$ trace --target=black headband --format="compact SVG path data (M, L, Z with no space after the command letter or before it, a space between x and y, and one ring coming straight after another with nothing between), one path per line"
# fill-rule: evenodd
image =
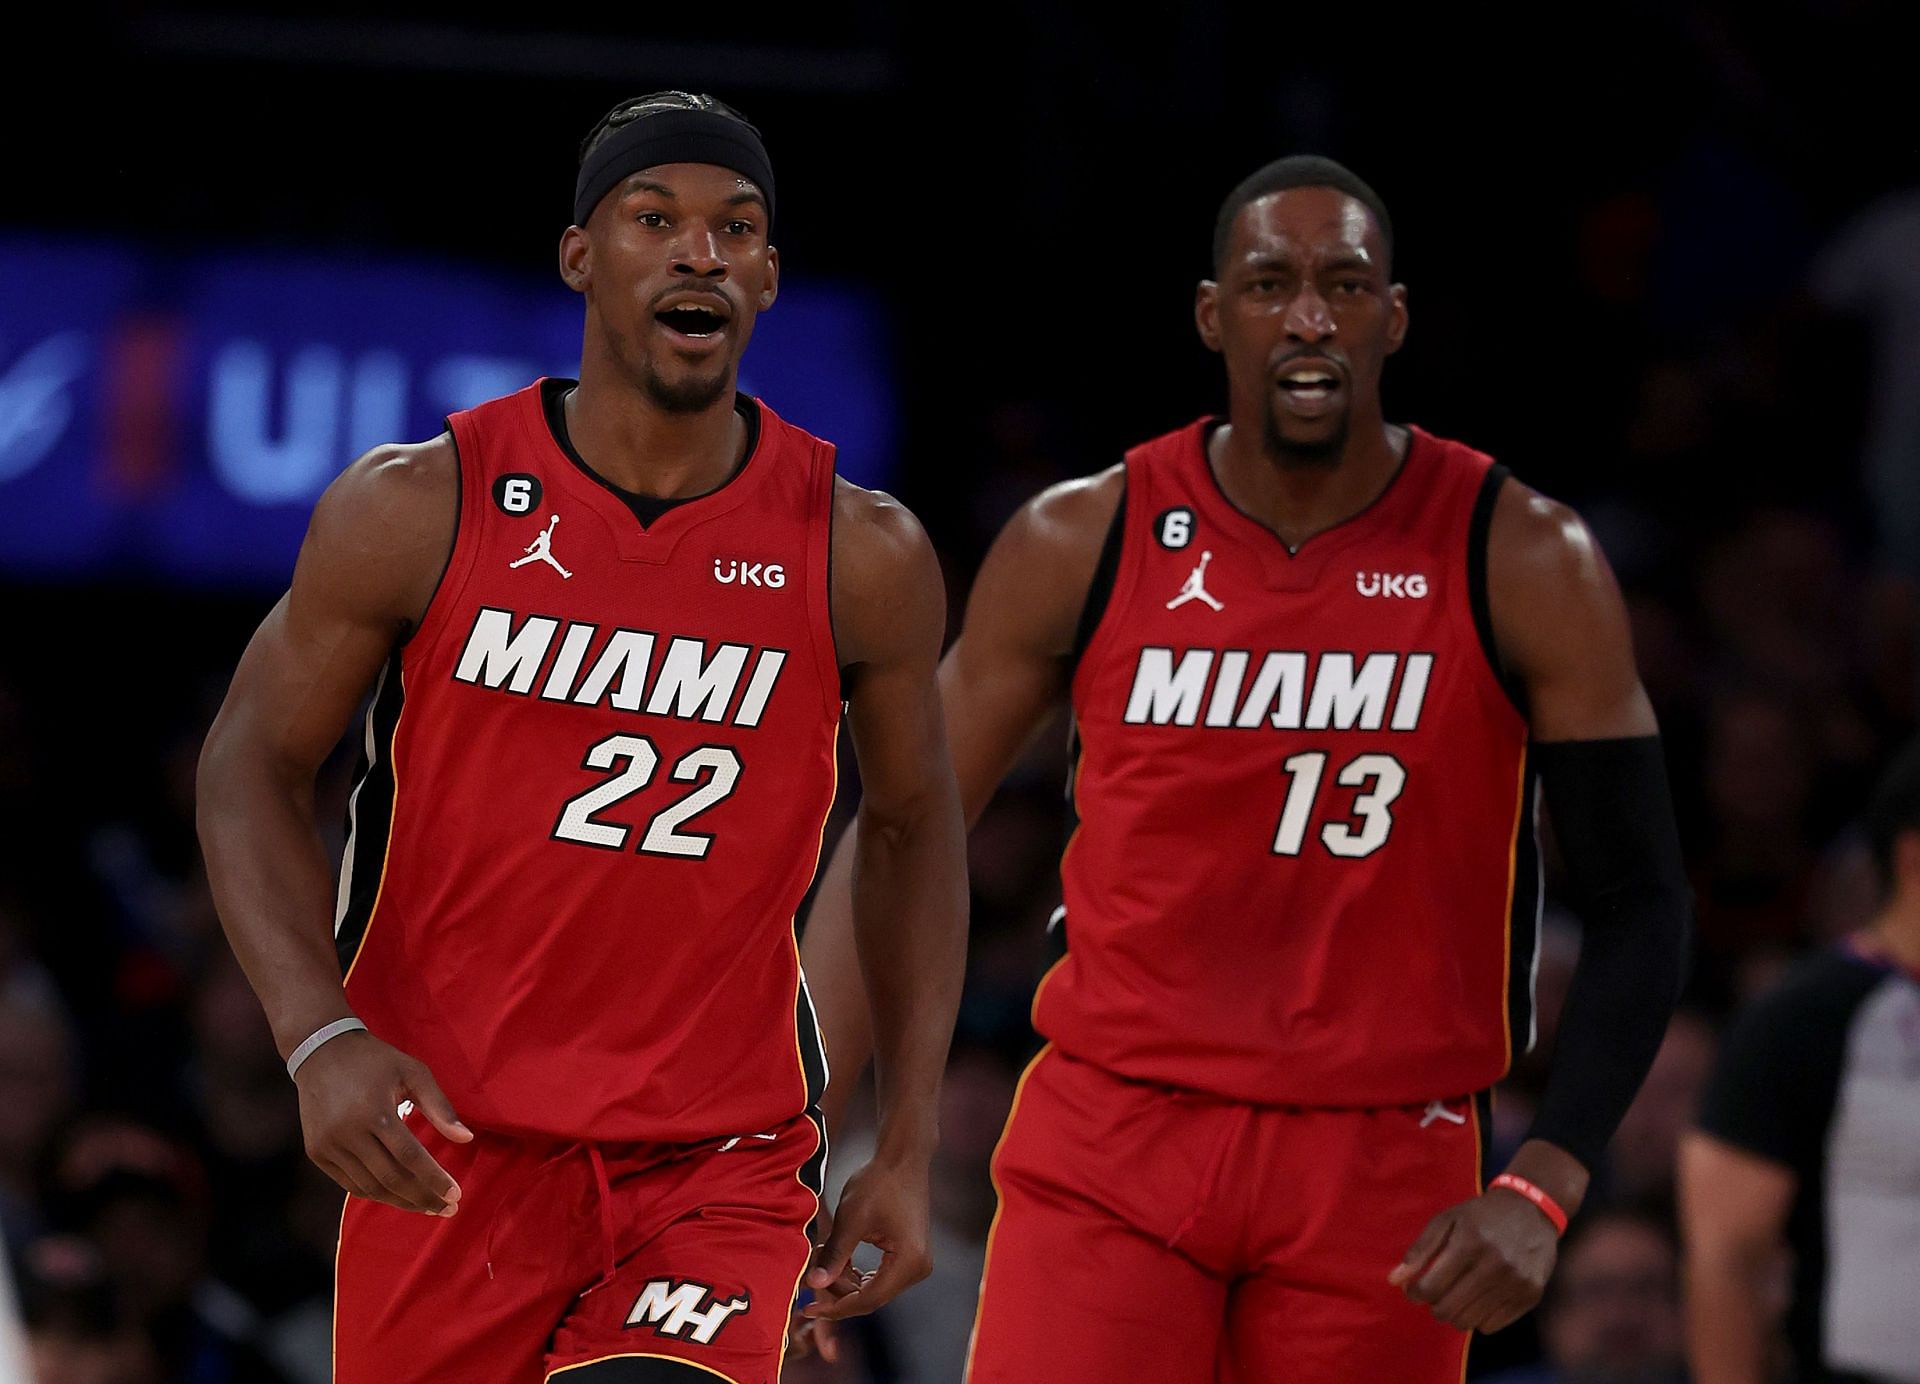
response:
M758 134L742 121L708 110L670 109L644 115L613 131L596 146L581 167L576 182L572 221L583 226L602 198L632 174L646 168L673 163L704 163L732 169L756 184L766 201L769 231L773 214L774 183L770 161Z

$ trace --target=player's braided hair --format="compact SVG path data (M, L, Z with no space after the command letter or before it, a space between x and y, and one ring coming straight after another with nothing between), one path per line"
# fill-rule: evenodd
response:
M712 96L678 90L664 90L621 101L601 117L582 142L578 161L583 165L598 144L614 131L648 115L671 110L694 110L707 111L737 121L758 135L759 130L736 109Z

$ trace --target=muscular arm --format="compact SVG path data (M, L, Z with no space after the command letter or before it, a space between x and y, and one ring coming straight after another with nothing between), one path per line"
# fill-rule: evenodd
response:
M1796 1184L1795 1173L1788 1167L1695 1130L1684 1137L1680 1151L1678 1189L1685 1254L1686 1308L1689 1354L1696 1384L1763 1384L1770 1376L1772 1314L1768 1309L1767 1277L1777 1267Z
M237 956L265 1009L282 1057L323 1024L350 1014L331 935L335 892L315 818L314 780L392 649L424 612L452 544L459 480L451 440L377 449L343 472L317 504L290 588L251 639L202 750L198 772L197 826L219 915ZM398 1102L383 1090L360 1101L365 1059L403 1056L356 1033L324 1045L301 1069L302 1112L310 1153L347 1190L412 1209L439 1211L449 1182L403 1130L385 1126ZM330 1148L348 1084L376 1134ZM452 1117L427 1076L420 1091L407 1091L428 1114ZM398 1144L400 1162L381 1158L374 1144Z
M835 1212L820 1217L829 1232L808 1277L824 1298L808 1307L809 1315L836 1319L873 1310L930 1271L928 1167L937 1136L936 1103L964 973L967 905L964 826L944 738L936 673L945 625L945 591L936 558L918 522L892 500L841 482L835 496L833 618L853 741L865 791L857 816L857 849L850 864L849 929L842 941L848 973L829 979L835 1002L871 1007L878 1057L879 1129L875 1156L848 1183ZM865 1282L847 1266L862 1241L883 1249L881 1267ZM867 995L858 997L854 974L866 975ZM829 1043L830 1067L842 1055Z
M1055 710L1066 690L1076 629L1104 538L1120 500L1124 472L1118 466L1098 475L1052 487L1022 508L999 535L976 578L960 636L939 667L939 690L945 729L966 826L976 822L1007 771ZM873 1047L872 1015L861 982L861 966L872 959L856 959L853 878L862 847L866 806L836 851L817 894L803 938L803 959L826 1037L833 1077L824 1103L831 1128L837 1128ZM892 976L875 973L867 982L882 989L896 983Z
M1501 664L1525 705L1538 769L1585 930L1582 952L1559 1029L1559 1047L1534 1128L1507 1170L1543 1188L1571 1216L1584 1198L1591 1163L1603 1149L1651 1065L1683 978L1686 925L1685 882L1653 714L1635 668L1625 605L1598 545L1573 512L1509 480L1496 500L1487 543L1488 607ZM1455 1325L1495 1331L1535 1304L1555 1258L1552 1227L1518 1194L1499 1188L1434 1218L1393 1276Z

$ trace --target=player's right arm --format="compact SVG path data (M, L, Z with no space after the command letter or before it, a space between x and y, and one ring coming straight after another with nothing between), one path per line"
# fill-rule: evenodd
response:
M197 826L218 913L232 946L265 1009L282 1058L324 1024L351 1015L333 942L334 885L316 819L315 779L389 655L423 617L453 546L460 481L452 440L445 436L427 444L377 448L341 473L316 505L289 590L263 621L243 655L198 761ZM297 1081L307 1151L318 1166L350 1193L415 1211L452 1215L459 1190L395 1114L407 1098L449 1139L471 1139L423 1064L361 1031L325 1042L299 1069Z
M1768 1283L1779 1267L1797 1179L1790 1167L1695 1129L1684 1136L1679 1153L1678 1189L1686 1262L1686 1308L1688 1349L1696 1384L1763 1384L1772 1377L1773 1292Z
M1026 504L999 534L976 577L959 637L941 662L939 680L946 732L967 826L971 828L1018 756L1050 718L1065 694L1072 669L1076 633L1105 537L1121 499L1125 471L1117 466L1093 476L1053 486ZM802 939L802 958L825 1038L832 1077L823 1105L831 1130L837 1130L851 1092L872 1053L871 1019L855 943L851 886L857 826L843 836L823 878Z

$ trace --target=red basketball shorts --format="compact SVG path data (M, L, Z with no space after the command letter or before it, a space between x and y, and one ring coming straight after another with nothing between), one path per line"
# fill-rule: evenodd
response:
M777 1378L794 1295L810 1254L808 1233L824 1161L823 1135L812 1117L797 1118L773 1130L695 1145L558 1143L479 1132L464 1146L443 1139L416 1114L407 1123L462 1189L457 1215L441 1219L349 1197L343 1218L336 1271L335 1377L339 1384L542 1384L710 1384L714 1377L740 1384L772 1384Z
M1122 1079L1048 1047L1027 1071L993 1164L1000 1205L990 1240L968 1375L971 1384L1107 1384L1118 1379L1160 1384L1389 1384L1460 1384L1469 1339L1388 1284L1388 1275L1434 1213L1480 1192L1483 1114L1469 1098L1430 1107L1332 1110L1255 1107Z

